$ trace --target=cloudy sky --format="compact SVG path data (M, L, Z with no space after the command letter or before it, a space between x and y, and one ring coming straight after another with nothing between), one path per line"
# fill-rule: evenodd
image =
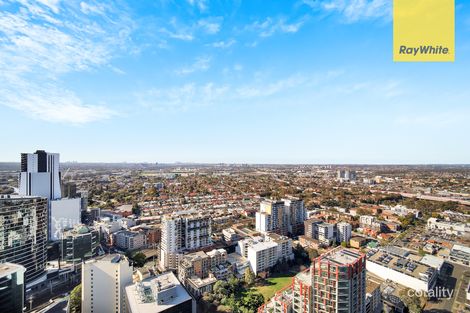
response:
M52 152L60 152L62 161L147 162L331 163L470 163L470 2L456 0L456 61L452 63L393 63L392 58L392 33L391 0L213 0L176 0L113 2L42 0L0 1L0 161L19 161L19 154L42 148Z

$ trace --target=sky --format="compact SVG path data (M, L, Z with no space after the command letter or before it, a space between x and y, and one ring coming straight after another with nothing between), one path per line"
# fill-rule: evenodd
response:
M306 163L403 164L420 163L470 163L470 2L456 0L456 55L454 63L394 63L392 56L392 0L186 0L120 1L0 0L0 161L19 161L20 153L43 149L61 154L61 161L106 162Z

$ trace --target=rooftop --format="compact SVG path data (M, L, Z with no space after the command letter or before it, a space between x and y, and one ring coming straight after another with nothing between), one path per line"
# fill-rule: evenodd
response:
M142 313L149 312L156 313L165 311L176 305L192 299L191 297L180 283L176 277L171 271L157 276L148 278L139 283L134 284L126 287L126 296L128 300L130 311Z
M0 277L4 277L5 276L10 275L16 272L21 271L24 273L27 270L22 266L17 264L11 263L0 263Z
M334 249L320 256L321 261L325 260L340 265L347 265L355 263L362 255L354 250L341 248L342 249Z

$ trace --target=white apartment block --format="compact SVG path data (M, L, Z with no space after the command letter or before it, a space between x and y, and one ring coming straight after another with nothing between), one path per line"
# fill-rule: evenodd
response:
M279 258L278 251L278 245L274 242L259 242L252 245L248 248L247 254L247 258L250 263L251 268L256 275L261 272L270 268L276 264Z
M120 231L114 234L115 238L115 245L119 248L126 250L134 250L139 249L145 246L146 244L146 237L144 233L138 232L124 231Z
M258 237L249 238L238 241L237 253L249 261L250 266L255 274L266 270L275 265L278 261L285 260L292 260L294 256L292 250L292 241L290 238L273 233L272 233L262 237L258 236Z
M336 240L336 235L335 226L336 225L327 223L322 223L317 225L318 229L318 239L321 244L329 246L333 244Z
M360 216L359 220L361 227L371 227L372 225L376 220L377 219L373 216L367 215L364 215Z
M125 301L125 286L132 284L132 279L133 269L126 257L116 254L112 255L107 255L102 258L90 260L82 263L82 292L81 307L82 313L127 313Z
M435 218L429 218L427 222L427 229L430 230L438 230L449 234L462 235L470 234L470 223L454 222L447 221Z
M352 235L352 228L351 224L345 222L341 222L336 224L337 232L337 242L341 243L344 242L349 243L350 239Z
M186 251L193 250L208 246L212 244L211 235L211 220L210 216L198 214L191 215L179 214L172 214L163 218L161 228L161 248L160 265L161 269L176 269L178 265L179 255Z
M286 199L282 199L281 201L273 200L265 200L260 203L260 210L256 214L256 230L263 233L274 232L283 235L287 235L288 233L295 234L301 233L306 216L306 213L303 200L291 197Z

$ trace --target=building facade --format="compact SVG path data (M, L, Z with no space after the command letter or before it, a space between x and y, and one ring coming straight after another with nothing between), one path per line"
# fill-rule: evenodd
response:
M0 312L5 313L19 313L23 312L24 304L24 291L25 289L24 274L26 270L23 266L11 263L2 263L0 266Z
M128 313L196 313L196 303L181 284L172 272L168 272L144 280L128 286L125 289L125 300Z
M99 231L95 229L88 227L84 225L79 225L74 228L63 233L61 243L61 256L63 261L70 262L80 262L89 259L97 254L100 243L100 238Z
M211 220L210 216L199 214L189 215L191 214L173 214L163 218L161 226L161 244L160 267L162 269L176 269L180 258L183 252L197 249L211 245L212 243L211 234L212 236Z
M125 300L125 287L132 283L133 268L127 258L118 254L113 255L107 255L99 259L94 259L86 261L82 263L82 292L81 307L82 313L128 313Z
M25 282L29 283L39 278L45 274L45 270L47 259L47 199L39 197L30 197L5 195L0 197L0 263L8 262L21 265L26 268L25 277Z

